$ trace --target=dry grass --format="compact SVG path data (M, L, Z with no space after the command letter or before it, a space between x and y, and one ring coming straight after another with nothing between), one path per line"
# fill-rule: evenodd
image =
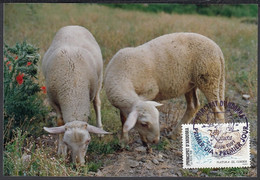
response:
M95 37L99 44L102 50L105 66L115 53L120 49L129 46L136 46L144 43L154 38L164 34L175 32L194 32L202 34L214 40L221 48L225 56L226 63L227 81L234 81L235 76L238 76L238 72L233 70L234 68L247 71L249 77L253 80L249 82L244 82L250 90L249 92L253 97L256 93L256 74L257 32L257 26L253 24L247 24L241 23L241 19L235 18L215 17L211 17L196 15L189 15L167 14L164 13L156 14L126 11L118 9L111 9L100 5L70 4L37 4L33 5L23 4L7 4L5 7L5 34L4 39L6 43L13 44L18 41L26 40L40 48L40 53L42 56L49 46L56 32L63 26L77 24L85 27L89 29ZM42 79L42 74L39 78Z

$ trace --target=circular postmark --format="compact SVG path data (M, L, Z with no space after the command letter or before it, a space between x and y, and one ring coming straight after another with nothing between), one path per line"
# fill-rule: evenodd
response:
M249 129L248 120L245 114L238 104L232 102L222 101L218 102L216 101L207 104L198 111L193 120L193 135L195 140L200 148L204 151L215 156L221 157L235 154L245 145L249 137ZM215 113L211 110L215 107L220 107L223 106L224 112L216 112L219 113L223 113L225 118L225 123L217 123L215 120ZM203 118L205 123L201 124ZM202 138L207 136L209 138ZM243 124L240 123L243 122Z

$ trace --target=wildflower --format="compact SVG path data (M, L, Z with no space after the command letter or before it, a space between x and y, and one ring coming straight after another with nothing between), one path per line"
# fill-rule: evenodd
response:
M41 89L42 90L45 95L47 91L45 86L42 86Z
M18 56L16 56L15 59L16 61L18 58Z
M8 58L4 57L4 61L8 60L6 59Z
M7 65L10 71L11 71L12 67L13 66L9 65L11 62L12 61L8 61L6 64L6 67Z
M27 65L25 66L29 66L33 63L30 62L27 62Z
M20 72L19 74L16 78L17 83L20 85L22 84L24 80L23 81L24 74L23 73L21 74Z

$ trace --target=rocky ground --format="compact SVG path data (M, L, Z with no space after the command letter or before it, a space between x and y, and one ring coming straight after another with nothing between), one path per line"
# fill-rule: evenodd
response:
M135 140L128 146L132 147L128 150L123 150L123 151L108 155L105 159L104 165L97 173L93 173L94 176L118 176L122 177L127 176L169 176L173 177L192 176L200 177L217 176L226 176L222 169L212 169L204 173L203 170L195 169L184 170L182 167L182 149L181 140L179 137L177 141L169 140L169 144L163 149L153 149L153 152L147 153L140 140L139 139L138 135L135 131L132 135L134 135ZM256 143L255 139L251 139L251 148L254 152L251 155L251 163L252 167L249 170L249 176L256 176L256 164L257 158L255 153L256 147Z
M94 158L103 162L102 167L96 172L90 172L89 176L104 176L108 177L115 176L119 177L132 176L134 177L139 176L169 176L173 177L192 176L198 177L219 176L233 176L232 172L228 173L223 169L219 168L203 170L204 169L182 169L182 147L181 136L177 140L173 140L166 138L168 134L176 124L178 119L180 119L184 112L185 108L185 103L182 99L176 102L178 103L164 102L166 105L160 108L161 141L161 142L158 146L154 146L152 152L148 153L143 146L137 131L133 130L130 131L130 143L128 148L123 150L122 149L112 154L108 154L103 156L95 156ZM256 137L251 137L251 168L248 168L248 172L245 176L256 176L257 170L256 171L257 159L257 141ZM56 139L51 136L44 137L45 144L53 145L57 144ZM245 104L245 108L249 108L249 103L241 99L239 103ZM252 123L251 127L255 125Z
M130 149L120 152L113 154L108 155L105 159L106 159L104 165L97 173L93 173L93 175L98 176L169 176L173 177L192 176L198 177L219 176L231 176L235 174L231 173L224 172L222 168L204 170L200 169L182 169L182 147L181 136L176 140L167 139L166 137L168 133L177 123L177 119L181 118L184 112L185 108L185 103L182 99L178 99L174 104L170 102L164 102L165 106L160 109L161 141L168 143L162 148L153 148L153 152L147 153L145 148L143 147L137 132L132 130L130 137L132 137L132 141L129 145ZM257 159L257 141L256 137L251 137L250 141L251 155L251 168L248 168L248 173L244 176L256 176L257 170L256 171ZM235 102L240 104L246 109L251 108L250 101L244 100L237 95ZM254 127L256 125L257 121L251 122L251 127ZM256 117L256 113L255 115L249 117Z

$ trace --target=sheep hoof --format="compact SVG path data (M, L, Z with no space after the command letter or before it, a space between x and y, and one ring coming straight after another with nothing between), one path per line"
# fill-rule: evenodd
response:
M121 148L121 149L125 149L127 145L125 142L120 142L119 144Z
M60 144L58 148L58 153L56 154L61 155L64 157L68 156L67 155L67 146L64 144Z
M147 146L146 152L148 153L146 154L151 154L153 151L151 147Z
M123 149L127 149L129 147L128 144L128 140L123 138L122 138L119 143L119 144L122 150Z
M104 134L98 134L98 136L100 139L104 137Z

